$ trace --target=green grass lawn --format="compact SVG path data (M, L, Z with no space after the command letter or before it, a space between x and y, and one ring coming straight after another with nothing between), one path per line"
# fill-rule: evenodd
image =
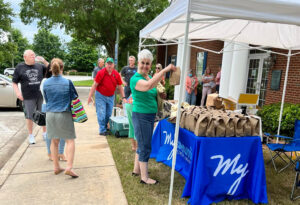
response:
M139 183L140 178L131 176L133 167L134 153L131 149L131 141L127 138L116 138L113 136L106 136L115 161L121 180L125 195L126 195L129 205L153 204L158 205L168 204L169 189L170 183L171 168L161 163L157 163L154 159L150 159L149 166L150 177L160 181L159 185L151 186L144 185ZM272 163L265 163L270 159L268 149L263 149L264 155L266 175L268 200L269 200L269 204L276 205L291 205L300 204L300 199L296 201L292 201L289 199L295 174L295 170L291 167L279 174L276 173L273 167ZM183 205L187 204L188 199L180 198L185 184L185 179L179 174L175 172L172 204L175 205L181 204ZM254 204L248 200L236 200L232 201L224 201L217 204L223 205L228 204L239 205ZM300 195L300 191L298 191L297 193Z
M83 81L75 81L73 82L74 86L89 87L91 87L94 81L95 80L87 80Z

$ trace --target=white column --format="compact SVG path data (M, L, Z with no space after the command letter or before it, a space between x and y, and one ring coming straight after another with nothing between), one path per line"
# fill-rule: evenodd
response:
M179 66L180 66L180 68L185 70L185 77L186 77L188 71L190 70L190 61L191 47L188 45L186 53L186 62L184 66L185 67L182 67L183 59L182 60L183 54L182 56L184 47L183 43L184 39L185 38L180 38L178 42L177 56L176 65ZM174 100L178 100L179 98L179 85L176 85L174 89ZM183 95L183 99L185 99L185 92L184 92L180 94ZM184 82L180 82L182 83L185 83L185 79L184 77Z
M220 86L219 95L224 98L228 98L230 81L231 70L233 53L234 45L233 43L228 42L224 42L224 50L222 58L222 64L221 75Z
M234 50L232 60L232 64L230 76L229 92L228 97L230 97L236 100L238 100L240 93L244 93L246 91L247 77L247 72L248 68L247 67L249 50L247 49L246 48L247 44L241 45L234 44Z

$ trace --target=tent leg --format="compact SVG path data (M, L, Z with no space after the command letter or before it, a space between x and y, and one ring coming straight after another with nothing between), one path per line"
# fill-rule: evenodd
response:
M142 38L140 36L139 41L138 54L141 50L141 45L142 47L141 43L142 45L141 41L142 43Z
M280 111L279 122L277 133L277 135L280 135L280 131L282 116L284 106L284 102L285 98L286 90L288 75L290 61L291 55L291 50L289 50L288 55L287 63L286 68L285 77L283 90L282 99ZM279 139L280 138L277 138L276 143L278 143Z
M171 177L170 188L168 205L172 205L172 196L173 190L174 176L176 160L177 152L178 139L179 131L179 124L181 113L181 104L183 100L183 96L182 94L185 88L184 87L185 83L184 82L186 73L188 73L184 71L188 68L185 68L186 60L186 56L188 41L188 35L190 20L190 16L189 7L188 5L187 12L186 22L185 31L184 41L183 43L184 47L182 55L181 73L180 82L180 86L179 93L180 93L178 102L177 111L176 123L175 130L173 153L172 164Z

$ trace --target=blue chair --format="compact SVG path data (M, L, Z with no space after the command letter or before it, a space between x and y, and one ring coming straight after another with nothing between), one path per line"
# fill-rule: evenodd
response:
M300 198L300 196L298 196L294 197L294 195L295 189L300 187L299 176L300 170L300 166L299 161L297 161L295 169L296 173L294 182L291 195L290 198L291 200L295 200L299 198Z
M298 158L297 153L297 151L300 151L300 120L296 120L295 123L294 135L293 138L279 135L275 135L275 137L281 138L285 140L285 144L280 144L272 143L266 144L269 149L270 154L271 156L271 160L273 164L274 168L277 173L281 172L288 167L293 164L295 167L296 165L296 160L292 160L292 152L295 152L296 158ZM285 166L278 171L274 160L278 158L281 159L285 164ZM270 136L270 134L266 133L264 133L265 135ZM283 155L284 156L286 157L284 159Z

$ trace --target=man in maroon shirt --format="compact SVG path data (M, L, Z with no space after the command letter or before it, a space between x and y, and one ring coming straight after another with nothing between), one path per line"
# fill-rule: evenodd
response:
M117 87L124 102L126 100L124 94L124 90L122 86L122 81L120 75L114 68L114 62L112 58L108 57L106 60L105 67L98 72L94 80L94 84L93 84L89 94L88 100L88 104L91 103L93 94L95 93L95 98L97 118L99 126L99 135L107 135L107 125L110 115L111 117L114 101L114 94Z

